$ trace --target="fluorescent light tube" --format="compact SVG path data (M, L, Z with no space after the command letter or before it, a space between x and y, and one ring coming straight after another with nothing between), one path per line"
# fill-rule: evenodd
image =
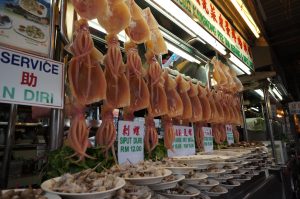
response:
M276 87L275 86L272 90L273 92L280 100L281 102L283 99L283 98L279 91L278 91Z
M251 74L251 70L239 59L234 55L231 53L230 54L229 60L233 62L236 66L247 74L249 75Z
M262 90L260 89L255 89L257 90L253 90L262 98L264 98L264 94Z
M259 35L260 31L256 24L255 23L249 12L244 4L241 0L231 0L232 3L235 7L244 20L255 36L257 38L259 38Z
M176 24L180 23L180 27L184 27L185 32L188 28L188 33L190 34L191 32L202 40L203 40L209 44L213 47L223 55L226 55L226 48L217 40L209 33L196 22L180 8L170 0L144 0L146 1L156 9Z
M259 109L254 107L251 107L250 109L255 111L258 112L259 112Z
M201 62L190 55L181 49L174 45L168 42L166 42L167 48L174 53L179 56L186 59L191 62L196 62L198 64L202 63Z
M196 36L197 35L185 26L179 21L167 12L159 6L155 3L150 0L144 0L147 2L153 7L168 18L181 28L186 32L192 36L193 37L194 37Z

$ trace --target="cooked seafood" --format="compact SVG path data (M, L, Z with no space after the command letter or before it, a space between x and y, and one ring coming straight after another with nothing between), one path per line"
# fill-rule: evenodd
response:
M218 185L213 187L208 191L211 192L224 192L225 191L223 187Z
M71 174L67 173L60 177L58 181L54 180L52 185L51 190L58 192L69 193L84 193L101 192L109 190L115 188L119 180L116 176L112 175L104 175L96 172L91 169L87 169L79 173L73 174Z
M185 189L185 188L178 185L177 187L163 191L168 194L184 195L192 195L196 193L193 193Z
M44 6L38 3L38 0L20 0L20 2L24 8L28 11L32 11L36 12L40 15L42 15L43 11L45 8Z
M186 179L196 179L199 178L197 179L202 178L207 178L207 175L203 173L199 172L198 172L192 171L194 172L191 172L187 175L185 175Z
M174 175L169 175L171 176L164 177L162 180L162 182L169 182L177 180L176 176Z
M116 194L113 198L116 199L147 199L151 194L151 190L146 186L140 186L132 185L128 183L127 182L126 186L119 190L118 190Z
M43 195L43 191L40 189L26 189L22 190L14 190L0 191L0 198L3 199L47 199L47 197Z
M26 33L27 36L34 39L41 39L41 40L45 38L45 35L41 29L33 25L31 26L27 26L19 25L18 31Z
M116 166L114 166L110 169L105 171L104 174L112 174L120 177L127 178L134 178L153 177L164 176L165 174L165 169L155 166L150 162L149 161L145 161L138 164L132 165L134 164L128 164Z

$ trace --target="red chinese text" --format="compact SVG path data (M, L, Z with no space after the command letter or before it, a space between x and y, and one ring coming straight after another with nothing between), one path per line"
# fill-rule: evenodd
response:
M122 132L123 136L129 136L130 135L129 126L130 125L124 125L123 128L123 134Z
M37 76L34 75L34 73L24 72L23 70L22 74L21 85L27 85L31 87L36 87L37 83Z

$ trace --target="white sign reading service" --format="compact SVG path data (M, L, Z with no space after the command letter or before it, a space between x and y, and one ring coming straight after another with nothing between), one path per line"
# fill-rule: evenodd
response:
M0 86L0 102L5 103L10 103L44 107L53 108L63 108L64 100L64 64L56 61L21 52L1 47L0 48L0 77L1 81Z

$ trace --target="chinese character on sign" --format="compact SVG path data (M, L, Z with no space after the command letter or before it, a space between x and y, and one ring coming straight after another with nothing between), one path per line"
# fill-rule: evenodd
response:
M222 15L220 13L219 18L219 24L221 28L225 31L223 23L224 22L223 19Z
M139 126L135 126L133 129L133 133L137 136L141 135L140 134L139 129L140 131L140 127Z
M242 50L243 47L242 42L242 41L240 37L237 38L238 44Z
M247 45L245 41L243 41L243 48L246 53L248 49Z
M123 134L122 132L123 136L129 136L130 134L129 129L129 125L124 125L123 128Z
M187 131L187 129L184 129L184 136L188 136Z
M225 21L225 26L227 35L230 37L230 34L231 30L229 26L229 22L227 21Z
M191 136L192 136L192 129L189 129L188 131L188 135Z
M210 9L211 13L210 11L211 17L215 22L217 22L216 15L215 8L211 3L210 5Z
M232 27L231 32L231 34L234 41L235 43L236 41L236 34L234 29Z
M201 5L200 0L196 0L197 4L200 5L200 3Z
M23 85L27 85L31 87L36 87L37 83L37 76L34 75L34 73L24 72L23 70L22 74L22 78L21 83Z
M176 136L181 136L182 135L181 130L182 129L176 129L176 133L175 131Z
M207 7L207 3L206 0L202 0L202 6L204 10L205 10L208 15L209 13L209 11Z

